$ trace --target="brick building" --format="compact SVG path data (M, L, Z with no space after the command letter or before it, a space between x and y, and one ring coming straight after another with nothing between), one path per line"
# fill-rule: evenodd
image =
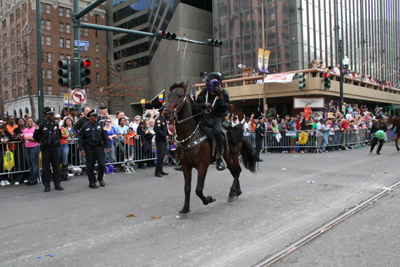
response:
M36 19L36 2L31 0L14 0L8 1L0 0L0 34L1 42L0 81L0 91L1 95L0 106L5 108L4 113L18 117L26 113L32 113L32 104L36 111L34 115L37 120L37 88ZM43 53L43 79L44 105L54 106L59 113L64 106L64 93L68 93L68 88L58 86L57 61L64 59L72 59L73 53L72 1L66 0L42 0L41 5L42 49ZM91 84L87 85L88 105L96 107L100 104L93 99L97 90L107 84L107 59L106 36L105 32L88 29L81 29L80 40L89 41L89 47L81 53L81 57L90 59L92 63L91 68ZM82 21L106 26L105 3L83 17ZM92 1L80 1L81 10ZM32 92L33 97L29 100L29 91Z

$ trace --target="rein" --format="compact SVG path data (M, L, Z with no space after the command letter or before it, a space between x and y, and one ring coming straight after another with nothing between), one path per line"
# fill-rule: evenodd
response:
M179 120L179 116L178 113L183 106L186 102L187 98L187 94L185 94L185 98L176 106L172 112L176 122L179 124L183 122L193 118L200 115L206 111L203 111L195 115L189 117L182 120Z

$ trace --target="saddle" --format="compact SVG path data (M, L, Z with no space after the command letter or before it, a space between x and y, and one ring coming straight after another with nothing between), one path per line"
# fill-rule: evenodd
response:
M243 141L243 133L244 129L242 124L238 124L232 127L232 123L225 121L223 122L222 123L225 143L224 145L226 153L229 154L229 143L234 144L235 144L239 143ZM211 128L209 128L209 130L212 134L213 138L212 139L212 156L215 157L217 152L217 146L215 138Z

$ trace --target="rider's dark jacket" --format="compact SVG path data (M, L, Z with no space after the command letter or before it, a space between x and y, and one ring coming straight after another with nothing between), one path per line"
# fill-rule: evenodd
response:
M229 108L230 104L229 97L229 93L224 89L222 89L223 98L221 99L217 99L212 110L209 115L210 118L217 117L225 117L225 113ZM200 108L204 109L204 103L206 103L207 96L207 92L208 94L208 100L207 102L213 104L214 100L217 96L218 95L214 95L209 92L208 88L204 88L200 93L197 98L197 103L199 104Z

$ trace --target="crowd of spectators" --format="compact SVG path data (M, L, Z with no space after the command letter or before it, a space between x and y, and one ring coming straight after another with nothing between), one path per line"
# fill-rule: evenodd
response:
M271 116L266 116L265 122L266 136L264 143L265 151L275 153L298 153L298 149L299 133L304 130L317 141L316 151L323 152L330 150L346 149L342 141L344 132L352 130L358 130L362 129L366 132L371 128L377 115L384 117L392 115L383 112L382 108L378 106L371 110L366 105L346 104L344 114L339 111L338 107L332 100L323 111L315 112L307 104L302 112L296 115L285 115L275 114ZM154 125L158 112L155 108L142 116L136 115L131 122L122 111L117 112L115 119L110 116L105 107L100 107L101 113L98 117L98 121L106 130L111 143L111 151L105 155L108 163L119 163L129 161L138 161L138 168L155 167L154 153L156 153ZM30 115L26 114L23 118L16 119L12 116L8 116L6 122L0 121L0 186L10 185L11 181L16 185L23 183L30 185L36 185L39 172L39 144L32 138L36 127ZM60 163L64 166L84 164L84 160L77 152L77 138L79 130L87 120L86 114L90 111L90 107L85 107L81 116L72 107L68 115L56 115L55 119L59 122L61 131ZM227 114L225 119L233 124L243 124L245 138L254 145L255 139L255 129L258 121L253 112L250 116L243 116L240 120L239 115ZM14 153L14 171L11 178L3 168L5 152L8 150ZM172 138L174 131L173 125L169 125L168 131ZM328 139L332 141L334 145L328 147ZM307 151L300 146L300 153ZM171 138L170 147L174 147L173 142Z
M348 69L344 69L343 72L345 77L347 77L357 79L361 81L382 85L382 88L385 89L385 87L394 87L398 89L400 89L400 82L396 85L392 82L384 80L380 80L378 79L362 73L353 71ZM339 75L340 75L340 64L339 64L334 67L335 66L331 66L325 67L325 66L323 61L317 62L319 61L315 59L310 63L310 68L314 68L319 69ZM400 71L396 73L398 74L396 75L400 75Z

